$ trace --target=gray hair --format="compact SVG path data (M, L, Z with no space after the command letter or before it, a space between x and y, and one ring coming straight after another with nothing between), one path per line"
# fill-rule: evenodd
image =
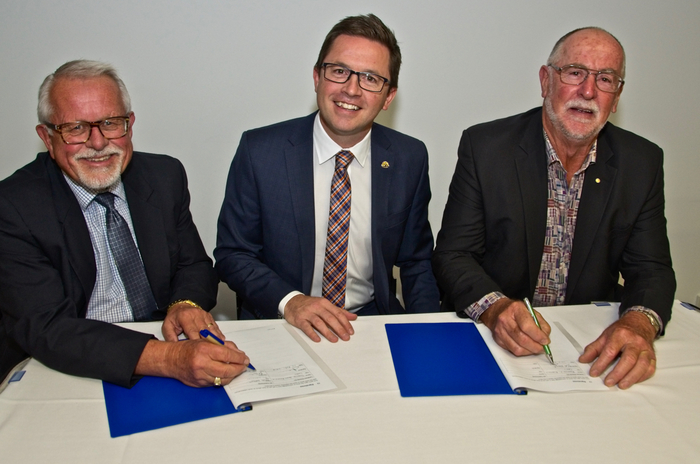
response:
M566 34L559 39L554 46L547 60L547 64L551 65L556 63L560 58L560 56L564 42L572 35L580 31L587 30L593 30L602 32L610 36L617 42L621 49L623 58L622 62L621 77L625 77L626 61L626 56L624 48L618 39L613 35L601 27L591 26L576 29Z
M84 79L95 78L104 76L110 78L118 86L123 106L126 113L131 112L131 102L129 94L124 83L118 75L116 69L107 63L89 60L76 60L65 63L61 66L53 73L47 76L39 88L37 112L39 123L48 123L53 115L54 111L51 101L51 92L55 84L58 79Z

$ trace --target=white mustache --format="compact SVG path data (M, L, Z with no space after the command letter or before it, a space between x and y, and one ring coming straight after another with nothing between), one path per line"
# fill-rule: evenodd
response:
M573 100L575 101L570 101L566 103L565 108L570 110L571 108L587 110L592 112L592 113L597 115L599 112L599 106L595 102L583 100Z

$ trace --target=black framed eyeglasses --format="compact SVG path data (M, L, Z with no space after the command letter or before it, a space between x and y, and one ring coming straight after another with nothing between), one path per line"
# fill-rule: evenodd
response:
M354 74L358 76L358 82L360 87L364 90L377 93L382 91L385 85L389 83L389 79L374 73L355 71L341 65L333 63L324 63L320 66L323 68L323 75L326 80L336 83L346 83L350 78Z
M596 85L598 89L604 92L613 93L617 92L624 83L624 79L615 73L610 71L601 71L589 69L579 65L571 64L560 67L550 64L547 65L559 72L561 82L566 84L575 85L581 85L587 78L590 74L594 75Z
M47 127L60 133L63 140L66 144L79 144L86 143L89 139L91 135L93 127L97 127L105 139L117 139L125 136L129 127L130 116L125 116L113 117L98 121L91 122L85 121L77 121L60 124L42 123Z

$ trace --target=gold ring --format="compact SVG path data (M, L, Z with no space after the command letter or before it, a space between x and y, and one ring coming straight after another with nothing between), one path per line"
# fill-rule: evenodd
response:
M215 386L220 387L221 385L221 379L219 377L215 377L214 384Z
M214 325L213 321L211 324L210 322L207 326L207 328L208 328Z

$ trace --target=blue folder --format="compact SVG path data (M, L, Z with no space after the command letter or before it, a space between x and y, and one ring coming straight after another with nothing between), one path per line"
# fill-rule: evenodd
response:
M130 389L115 385L108 382L103 382L103 387L111 437L117 437L203 419L239 412L234 407L224 389L216 387L196 388L188 386L175 379L145 376ZM239 410L248 410L252 407L248 406Z
M495 394L521 394L511 388L474 324L465 322L453 323L425 323L385 324L392 357L402 397Z

